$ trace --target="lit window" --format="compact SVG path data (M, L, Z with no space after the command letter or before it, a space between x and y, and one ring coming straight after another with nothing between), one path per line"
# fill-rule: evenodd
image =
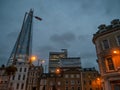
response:
M108 49L110 47L109 44L108 40L104 40L102 41L103 47L103 49Z
M110 70L114 70L114 66L112 58L107 58L106 61L106 65L109 71Z
M118 38L117 39L118 45L120 45L120 35L116 37Z
M69 77L67 73L65 76L65 78L68 78Z
M74 78L74 76L75 75L71 74L71 78Z
M75 76L78 78L80 78L80 75L78 74Z
M56 82L59 84L57 85L61 85L61 82L60 81Z

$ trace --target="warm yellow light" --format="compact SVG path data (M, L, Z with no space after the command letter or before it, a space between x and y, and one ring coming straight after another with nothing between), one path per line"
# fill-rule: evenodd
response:
M36 56L32 56L31 59L31 61L34 61L38 58Z
M56 69L56 73L59 74L60 73L60 69Z
M98 82L100 79L101 78L97 78Z
M116 54L119 52L115 50L114 49L113 53Z

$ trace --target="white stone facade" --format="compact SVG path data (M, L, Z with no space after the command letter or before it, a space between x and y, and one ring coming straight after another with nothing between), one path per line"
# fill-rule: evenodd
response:
M13 74L10 79L9 86L9 88L12 88L12 90L26 90L27 79L29 67L29 64L27 64L23 62L17 62L15 66L16 66L17 70L14 76Z

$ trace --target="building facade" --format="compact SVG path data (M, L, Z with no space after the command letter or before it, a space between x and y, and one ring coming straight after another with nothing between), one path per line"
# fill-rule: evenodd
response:
M98 71L94 68L83 68L81 74L82 80L81 78L82 83L81 81L82 89L83 90L103 90L103 88L101 82L101 77Z
M20 62L17 62L15 66L17 69L17 70L14 75L11 75L9 83L9 86L7 86L13 89L11 90L26 90L27 80L28 72L29 68L29 64L24 63Z
M9 77L10 76L6 75L5 71L5 67L0 67L0 90L7 90L8 89L8 85L9 81L8 82L9 79Z
M59 67L63 67L61 68L66 67L81 67L81 64L80 57L66 57L68 58L63 58L59 60Z
M93 36L93 43L95 44L97 56L98 58L98 63L101 75L103 80L102 81L104 88L104 90L120 90L120 20L118 19L114 19L116 20L111 21L111 24L106 26L105 24L100 25L98 28L99 29Z
M99 72L94 68L85 68L83 69L79 67L63 67L65 68L60 68L61 72L60 70L60 73L48 73L47 75L45 87L47 88L44 90L104 90L102 89L101 78Z
M27 87L26 85L27 89L25 90L40 90L40 86L42 85L40 85L42 73L43 73L43 67L41 66L34 66L34 65L30 67L29 68L27 80Z

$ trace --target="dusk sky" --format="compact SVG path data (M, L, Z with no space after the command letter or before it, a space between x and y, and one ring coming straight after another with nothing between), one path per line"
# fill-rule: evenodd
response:
M58 51L58 53L62 49L68 49L68 56L73 57L81 57L82 68L83 67L94 67L98 68L98 66L96 60L97 59L96 54L95 47L92 41L93 34L97 32L97 28L100 24L104 24L109 25L112 20L115 19L119 19L120 17L120 0L0 0L0 65L2 64L6 64L7 61L13 48L19 33L21 29L22 24L25 12L29 12L29 11L32 7L34 10L34 15L39 16L44 20L40 21L39 21L35 19L33 21L33 48L32 50L34 55L37 55L40 59L44 59L48 61L49 57L49 52L53 51L54 52Z

